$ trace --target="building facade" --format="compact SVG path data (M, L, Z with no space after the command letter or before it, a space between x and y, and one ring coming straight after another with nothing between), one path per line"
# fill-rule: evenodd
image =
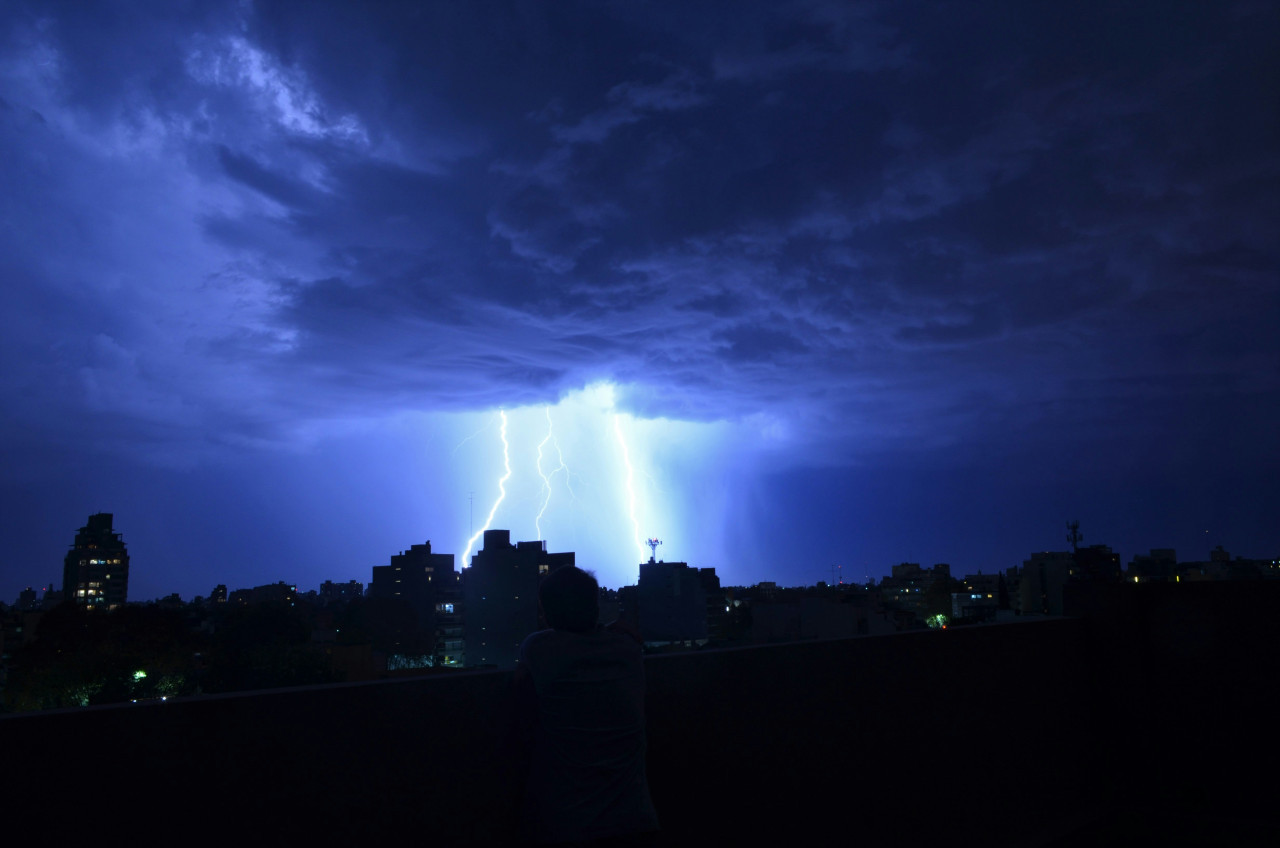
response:
M373 576L368 593L370 598L403 599L413 611L417 624L430 647L432 665L462 665L464 660L461 618L461 585L453 554L433 553L429 540L390 557L390 565L372 567Z
M715 569L693 569L683 562L656 561L652 559L640 565L636 596L639 629L645 644L662 644L682 642L704 642L708 640L708 606L707 589ZM715 579L714 586L718 589L719 580Z
M63 586L63 598L87 609L114 609L125 604L127 600L129 557L121 535L113 531L113 513L99 513L90 516L86 525L78 531L73 546L64 559Z
M471 566L464 571L463 580L465 650L467 666L515 667L520 645L526 636L539 629L538 588L542 577L559 568L575 564L574 552L547 553L545 541L527 541L511 544L509 530L486 530L483 535L483 548L472 557Z

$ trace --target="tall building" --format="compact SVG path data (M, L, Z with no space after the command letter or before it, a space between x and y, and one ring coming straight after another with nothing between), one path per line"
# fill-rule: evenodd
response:
M686 563L651 560L640 565L636 596L640 634L645 642L663 643L692 641L705 642L708 638L708 589L713 585L714 569L691 568ZM718 579L714 579L714 585L718 589Z
M443 665L458 665L462 663L463 648L460 617L461 590L454 554L433 554L429 540L391 557L389 565L372 567L373 576L368 593L371 598L402 599L410 606L424 640L430 644L433 661Z
M501 668L514 667L519 647L525 637L539 628L538 590L541 577L563 566L576 564L574 552L548 553L544 541L526 541L511 545L509 530L489 530L484 532L482 549L473 556L471 566L463 573L464 621L466 660L468 666L492 665Z
M89 516L87 525L78 530L73 547L64 558L63 591L64 599L89 609L113 609L126 603L128 578L129 558L120 534L113 532L113 514L99 513Z
M1074 575L1076 564L1074 552L1035 552L1022 565L1018 608L1023 614L1063 615L1063 587Z

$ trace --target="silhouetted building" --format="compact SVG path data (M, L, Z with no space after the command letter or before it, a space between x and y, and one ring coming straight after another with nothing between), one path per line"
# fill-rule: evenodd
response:
M640 633L645 643L704 642L708 639L707 596L704 580L699 569L691 568L684 562L656 561L652 559L640 565L636 597ZM714 569L703 569L710 572L714 577Z
M995 620L998 607L998 601L993 593L989 594L965 590L951 593L951 616L954 621L971 622L991 621Z
M952 618L956 620L979 621L994 620L999 605L1000 583L1001 577L998 573L984 574L980 571L976 574L966 575L961 581L959 591L952 591Z
M1074 553L1068 552L1034 552L1029 560L1025 560L1021 571L1019 609L1024 614L1040 614L1063 615L1063 586L1073 575L1076 567Z
M1134 555L1129 567L1128 576L1135 582L1166 582L1174 579L1177 572L1176 549L1151 549L1148 555Z
M618 610L618 619L637 632L639 631L638 587L634 585L620 587L617 591Z
M90 516L87 524L78 531L73 546L64 559L63 594L65 599L89 609L113 609L126 603L128 578L129 558L120 534L113 532L113 514L99 513Z
M227 602L228 598L228 591L225 584L217 584L210 593L209 600L211 604L223 604Z
M1071 576L1074 580L1085 580L1109 582L1119 580L1121 572L1120 556L1105 545L1093 545L1077 548L1074 552L1075 567Z
M252 605L267 604L277 604L293 606L296 600L296 586L280 581L273 584L267 584L255 587L249 593L248 604Z
M544 541L526 541L511 545L509 530L486 530L483 535L483 548L474 555L470 566L463 575L465 653L467 666L493 665L503 669L515 666L521 641L539 628L538 591L540 577L561 567L575 564L574 552L547 553Z
M916 614L923 615L927 591L932 585L935 573L933 569L924 569L917 563L904 563L891 566L891 576L882 579L879 587L886 602L892 606Z
M29 611L38 608L37 597L37 593L30 585L26 589L20 592L16 604L17 608L22 611Z
M432 662L447 665L463 664L464 647L462 634L461 585L453 554L433 553L429 540L391 557L389 565L373 567L373 578L368 590L370 598L400 598L407 602L416 617L417 625L430 647Z
M600 611L599 616L599 623L608 624L620 618L622 613L620 596L618 591L600 587L599 598Z
M1220 545L1210 552L1210 559L1206 561L1179 563L1176 567L1172 579L1177 582L1186 581L1198 582L1211 581L1250 580L1279 577L1280 571L1273 560L1251 559L1240 556L1233 557Z
M961 581L963 591L984 596L989 596L994 600L998 594L999 580L999 573L983 574L980 570L978 573L964 576Z
M1003 584L997 597L999 610L1017 611L1020 597L1021 571L1018 566L1011 566L1000 576Z
M727 614L726 595L713 567L698 568L700 583L705 596L707 636L711 642L723 642L727 636L725 623Z
M352 580L342 583L338 583L326 580L320 586L318 597L322 604L327 605L338 603L345 603L364 596L364 585L358 581Z

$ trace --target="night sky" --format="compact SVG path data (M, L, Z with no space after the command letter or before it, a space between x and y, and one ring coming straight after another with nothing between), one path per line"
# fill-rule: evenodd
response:
M0 599L11 603L23 586L60 584L62 556L91 512L112 512L133 558L130 599L207 594L212 586L360 579L414 542L460 556L499 498L505 414L510 472L491 525L571 551L609 587L634 582L646 536L662 538L659 557L715 567L725 584L785 583L879 578L897 561L951 562L954 574L1011 567L1036 550L1064 550L1067 519L1128 559L1153 547L1176 547L1181 560L1204 559L1215 544L1251 558L1280 555L1280 7L1273 3L612 3L6 2L0 12L0 266L2 427Z

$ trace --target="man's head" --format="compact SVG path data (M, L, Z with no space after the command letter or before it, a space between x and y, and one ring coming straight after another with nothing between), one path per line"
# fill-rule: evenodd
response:
M573 566L565 566L553 571L544 578L539 589L539 599L547 624L553 629L574 632L588 632L597 625L599 614L599 589L597 581L592 573Z

